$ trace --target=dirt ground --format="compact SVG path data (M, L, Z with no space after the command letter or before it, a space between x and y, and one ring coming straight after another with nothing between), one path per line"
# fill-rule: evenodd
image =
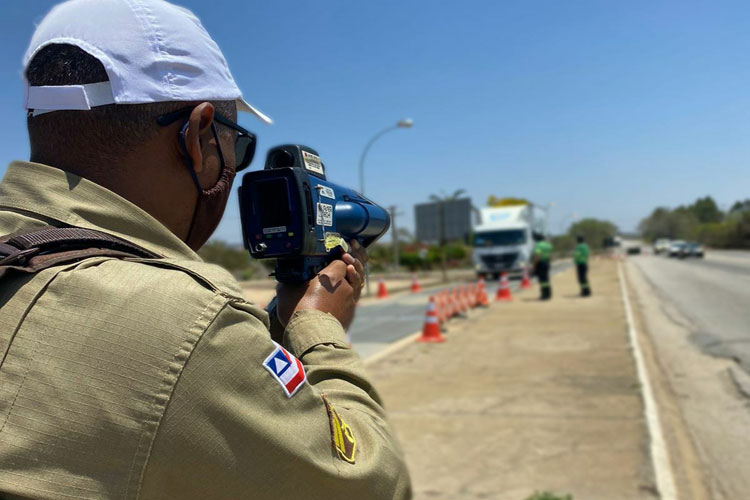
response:
M572 269L553 277L554 299L546 303L535 300L539 290L533 289L516 296L511 303L494 303L489 309L472 313L467 320L451 320L445 344L412 344L368 366L404 448L412 476L416 499L471 499L524 500L538 490L573 495L574 500L647 500L656 496L639 385L628 339L615 262L605 260L592 263L591 278L594 297L580 298Z

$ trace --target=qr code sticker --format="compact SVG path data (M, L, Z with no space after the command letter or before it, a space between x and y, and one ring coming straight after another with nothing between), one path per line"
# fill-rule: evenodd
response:
M317 203L317 224L321 226L333 226L333 206L329 204Z

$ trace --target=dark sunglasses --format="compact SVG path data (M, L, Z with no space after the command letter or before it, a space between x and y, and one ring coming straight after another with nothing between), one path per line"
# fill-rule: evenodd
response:
M214 112L214 121L227 127L237 132L237 136L235 140L235 171L240 172L249 166L253 159L256 148L256 136L236 123L229 119L219 113ZM162 115L157 118L157 123L161 126L167 126L190 115L194 107L188 107L169 113Z

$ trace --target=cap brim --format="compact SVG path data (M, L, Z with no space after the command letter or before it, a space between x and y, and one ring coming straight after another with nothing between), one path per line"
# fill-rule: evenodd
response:
M246 112L250 113L254 115L267 124L272 124L273 120L263 113L248 103L241 97L236 100L236 106L238 112Z

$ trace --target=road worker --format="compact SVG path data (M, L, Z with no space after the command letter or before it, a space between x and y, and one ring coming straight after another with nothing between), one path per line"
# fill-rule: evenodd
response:
M549 300L552 295L552 290L550 280L550 265L551 255L553 248L552 244L542 235L535 245L533 253L534 268L540 287L540 300Z
M591 289L588 280L588 261L590 253L590 250L587 244L585 243L583 235L577 235L577 245L574 251L574 262L576 267L578 280L581 290L581 296L586 297L591 296Z

